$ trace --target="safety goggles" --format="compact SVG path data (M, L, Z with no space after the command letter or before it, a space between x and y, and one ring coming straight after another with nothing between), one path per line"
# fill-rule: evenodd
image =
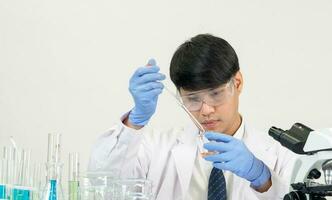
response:
M187 95L180 95L181 99L181 100L184 105L188 110L193 112L195 111L199 111L204 103L205 103L210 106L219 106L226 103L233 94L234 92L234 83L233 78L225 84L217 88L201 90L202 91L193 92Z

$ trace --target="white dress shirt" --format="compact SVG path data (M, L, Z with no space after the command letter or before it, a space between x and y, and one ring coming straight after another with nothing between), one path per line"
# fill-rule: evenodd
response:
M204 142L205 143L209 141L204 137L203 136L203 141L202 143L199 138L198 136L197 139L197 143L198 147L195 162L193 169L193 171L187 195L185 199L188 200L203 200L207 199L208 187L208 183L210 174L213 167L211 162L207 161L202 157L200 153L207 150L203 148L203 143ZM233 184L234 174L228 171L224 171L224 174L226 182L227 195L228 199L231 199L232 194L233 193L229 191L233 188ZM244 123L241 122L241 125L233 136L237 139L242 140L244 133Z

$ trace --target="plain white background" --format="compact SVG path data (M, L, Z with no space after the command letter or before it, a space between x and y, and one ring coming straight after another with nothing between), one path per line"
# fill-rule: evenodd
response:
M143 65L152 57L156 59L162 71L168 76L169 63L173 53L180 44L199 33L210 33L225 39L234 47L238 55L245 82L244 90L241 96L241 112L252 126L267 131L272 125L287 129L295 122L301 122L315 129L332 126L331 92L332 56L332 2L328 0L290 0L268 1L264 0L240 1L210 0L158 1L62 0L0 0L0 146L10 145L8 138L13 135L19 147L32 149L33 161L42 162L46 161L47 134L52 132L61 133L63 137L62 160L67 164L68 152L79 152L81 156L81 170L85 170L91 146L98 136L112 126L120 116L132 107L132 100L128 90L128 80L136 68ZM187 117L168 94L164 92L161 96L157 112L151 122L152 126L163 129L188 123ZM169 78L165 84L175 90ZM65 179L68 171L64 171Z

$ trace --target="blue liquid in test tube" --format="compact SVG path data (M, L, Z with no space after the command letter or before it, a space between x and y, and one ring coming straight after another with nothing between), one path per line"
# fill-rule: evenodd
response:
M5 185L1 185L0 183L0 199L6 199L6 186Z
M57 187L56 189L57 185L56 180L50 180L50 191L49 200L57 200Z
M31 193L30 190L26 189L22 189L14 188L12 190L12 199L15 200L28 200L32 199L30 197Z

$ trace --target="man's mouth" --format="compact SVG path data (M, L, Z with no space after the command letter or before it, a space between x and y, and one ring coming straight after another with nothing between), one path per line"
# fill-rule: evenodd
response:
M208 120L204 121L200 124L202 124L204 128L208 129L212 129L216 127L219 122L219 120Z

